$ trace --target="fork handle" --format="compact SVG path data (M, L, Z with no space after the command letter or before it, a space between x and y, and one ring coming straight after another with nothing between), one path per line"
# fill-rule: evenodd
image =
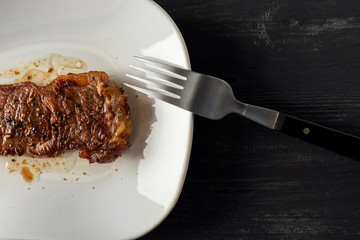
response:
M317 145L332 151L346 156L355 159L360 160L360 139L359 137L342 132L329 128L310 122L291 116L284 114L280 114L279 119L282 123L278 129L280 131L287 134L310 143Z

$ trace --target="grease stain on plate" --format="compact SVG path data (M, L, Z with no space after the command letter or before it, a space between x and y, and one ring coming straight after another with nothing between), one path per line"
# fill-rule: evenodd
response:
M7 160L5 166L9 173L17 172L21 174L23 178L26 182L31 182L34 180L39 180L41 173L49 172L66 173L73 169L76 163L76 158L70 159L64 159L62 156L54 158L43 158L39 159L37 158L33 158L15 157Z
M30 81L35 83L38 85L45 85L57 77L61 75L65 75L69 73L79 73L87 71L87 63L79 58L69 56L65 56L55 53L51 53L49 57L44 57L38 58L34 60L23 62L14 67L0 71L0 76L6 78L14 79L15 82L23 82Z

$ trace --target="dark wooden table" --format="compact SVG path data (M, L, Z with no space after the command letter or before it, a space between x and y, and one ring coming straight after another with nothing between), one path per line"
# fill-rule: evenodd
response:
M267 129L236 115L229 115L221 120L214 121L195 116L193 146L187 177L181 196L175 208L163 223L142 239L325 239L360 239L360 162L341 156L290 137ZM177 24L187 44L193 70L223 78L232 86L235 94L241 101L274 109L330 127L360 135L360 1L356 0L207 0L156 0L158 4L164 8Z

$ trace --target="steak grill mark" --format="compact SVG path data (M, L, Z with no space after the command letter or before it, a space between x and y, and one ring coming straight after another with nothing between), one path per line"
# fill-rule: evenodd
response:
M0 137L0 155L25 155L35 157L55 157L67 150L80 150L80 157L88 159L91 163L95 162L102 163L112 162L124 152L128 144L129 135L132 129L129 107L127 103L127 96L120 87L109 85L109 78L105 72L90 72L78 74L71 74L60 76L45 86L38 86L31 82L25 82L0 86Z

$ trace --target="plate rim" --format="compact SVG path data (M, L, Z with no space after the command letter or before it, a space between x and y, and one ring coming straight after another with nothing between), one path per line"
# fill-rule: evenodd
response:
M177 193L174 197L173 200L167 209L167 211L163 213L162 217L153 225L153 227L142 233L135 236L134 239L144 236L152 231L156 228L168 217L175 207L179 199L183 189L188 169L189 165L192 146L193 137L194 123L194 114L189 111L189 130L188 132L189 136L187 149L186 156L186 161L184 162L184 166L183 170L181 174L181 178L178 186ZM167 18L176 32L178 37L182 44L184 52L185 58L186 56L185 63L187 64L186 68L191 71L191 66L190 57L188 51L187 46L181 32L175 22L167 12L157 3L152 0L147 0L150 2Z

